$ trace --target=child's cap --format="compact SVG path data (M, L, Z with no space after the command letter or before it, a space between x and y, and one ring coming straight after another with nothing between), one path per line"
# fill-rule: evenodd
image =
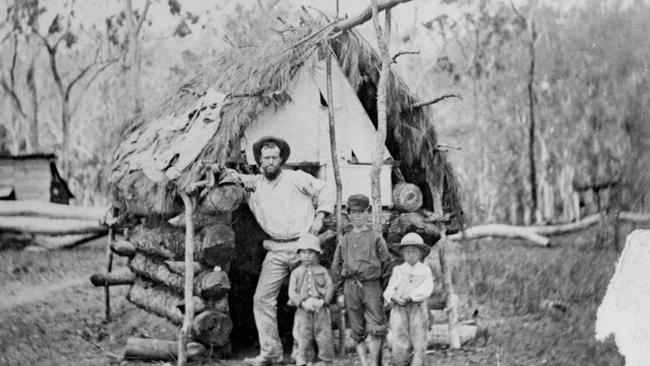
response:
M408 246L414 246L418 248L423 251L423 256L426 257L430 253L431 249L428 245L424 243L423 239L419 234L412 232L406 234L401 240L399 244L395 245L395 249L399 251L403 249Z
M297 244L297 250L311 249L319 253L323 253L320 246L320 240L314 234L308 233L303 235L298 239Z
M347 209L349 210L353 209L360 210L366 210L370 205L369 198L366 196L362 194L356 194L349 196L349 197L347 201Z

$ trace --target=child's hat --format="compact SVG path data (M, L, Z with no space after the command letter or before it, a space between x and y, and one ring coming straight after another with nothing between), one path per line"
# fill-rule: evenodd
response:
M369 199L368 197L362 194L356 194L349 196L349 197L347 201L347 206L346 204L348 210L354 209L361 210L365 210L370 206Z
M408 246L414 246L418 248L423 251L423 256L426 257L430 253L431 249L428 245L424 243L423 238L416 233L412 232L404 235L399 244L395 245L394 247L397 251L401 251L403 249Z
M319 238L314 235L309 233L303 235L298 239L297 244L297 250L311 249L319 253L323 253L320 246L320 242Z

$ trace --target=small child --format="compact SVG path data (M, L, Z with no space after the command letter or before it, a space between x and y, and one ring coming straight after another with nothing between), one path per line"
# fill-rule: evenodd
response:
M430 247L424 243L422 237L415 233L407 233L396 247L400 252L405 262L394 268L387 287L384 293L384 299L389 303L393 304L390 315L388 341L392 352L393 362L396 366L406 365L421 366L426 364L426 345L427 331L429 327L429 318L427 300L432 294L434 287L434 279L430 267L419 261L430 253ZM409 354L412 347L413 355Z
M367 225L369 221L369 200L366 196L360 194L349 196L347 203L348 214L353 227L343 238L342 242L336 248L332 265L332 273L336 280L336 289L340 288L343 281L343 295L353 338L357 343L356 349L360 358L361 366L368 366L368 354L371 366L380 366L380 355L383 339L387 332L387 321L383 306L381 279L387 277L392 259L385 241L381 235L369 229ZM369 335L368 344L364 341ZM342 299L338 299L338 303L343 303Z
M333 297L334 289L333 283L326 268L318 264L318 256L321 252L319 240L315 235L309 233L300 237L297 242L298 252L301 264L291 272L288 292L290 305L297 306L292 334L298 346L296 360L297 366L304 365L312 359L313 341L318 346L318 358L327 365L332 365L334 357L334 343L331 326L330 314L328 306Z

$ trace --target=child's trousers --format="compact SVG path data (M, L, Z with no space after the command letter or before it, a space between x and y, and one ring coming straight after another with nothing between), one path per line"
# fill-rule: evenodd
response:
M393 304L389 321L390 326L387 338L392 352L393 361L393 365L398 366L410 365L413 366L422 366L426 364L426 360L427 332L429 328L429 318L427 302L426 301L415 303L410 303L404 306Z
M314 340L318 349L318 356L320 360L330 362L334 359L334 342L332 332L329 308L323 307L317 313L298 308L295 314L293 331L292 334L298 345L298 352L296 356L296 365L303 365L309 362L313 359L313 344Z

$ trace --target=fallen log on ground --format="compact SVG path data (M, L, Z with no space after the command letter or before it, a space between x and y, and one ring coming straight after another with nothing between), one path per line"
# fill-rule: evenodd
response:
M127 285L131 285L135 282L136 275L127 268L124 268L117 271L106 273L96 273L90 276L90 282L95 286L110 286Z
M595 214L586 217L582 220L571 223L557 225L539 226L522 227L540 235L559 235L582 230L587 228L596 224L601 220L602 216L601 214Z
M23 201L0 201L0 216L36 216L60 219L72 219L97 221L103 223L106 215L109 209L108 207L87 207L66 205L32 200L27 200Z
M130 337L127 340L124 356L125 359L152 360L171 361L176 360L178 355L178 343L175 341L152 339ZM187 347L187 353L188 359L193 359L207 355L206 347L199 343L195 342L188 342Z
M35 235L33 241L38 245L48 250L71 249L106 236L105 230L100 232L87 234L80 234L56 236Z
M548 246L550 241L549 239L534 232L531 228L513 226L500 224L487 224L468 228L463 232L447 236L448 238L453 240L474 239L485 237L502 237L524 239L536 244L543 246Z
M540 235L560 235L583 230L595 225L606 217L606 213L598 213L586 217L581 220L575 222L557 225L535 226L525 227ZM618 221L622 221L636 223L646 223L650 222L650 214L630 212L620 212L618 215Z
M98 221L94 220L64 219L57 219L27 216L0 216L0 230L5 231L10 231L36 234L59 235L84 234L91 233L101 233L106 232L107 228Z
M110 245L112 252L119 256L129 257L133 257L136 253L135 245L132 243L122 238L116 238Z
M619 220L631 222L636 223L646 223L650 222L650 214L646 213L623 212L620 212L618 216Z

